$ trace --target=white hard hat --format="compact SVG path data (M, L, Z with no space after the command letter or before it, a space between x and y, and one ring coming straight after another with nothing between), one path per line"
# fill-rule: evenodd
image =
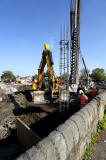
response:
M83 94L84 93L83 90L79 90L79 94Z
M35 79L34 82L37 83L37 79Z

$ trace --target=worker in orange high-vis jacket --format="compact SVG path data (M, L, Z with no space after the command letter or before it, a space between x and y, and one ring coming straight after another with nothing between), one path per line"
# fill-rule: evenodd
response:
M83 108L88 102L88 98L84 93L83 91L80 91L81 95L81 99L80 108Z
M92 92L92 97L96 97L97 93L98 95L98 89L97 91L96 87L93 87Z

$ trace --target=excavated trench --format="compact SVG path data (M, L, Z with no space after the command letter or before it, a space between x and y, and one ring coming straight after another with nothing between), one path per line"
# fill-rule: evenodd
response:
M66 120L72 115L79 110L79 103L78 99L76 100L75 96L73 100L70 104L69 110L65 111L59 111L58 108L58 103L49 104L45 105L36 105L32 104L26 107L25 106L23 107L19 104L16 102L14 97L11 97L11 101L16 104L16 108L14 108L13 113L15 118L17 117L19 118L27 125L42 139L52 132L55 128L61 124ZM22 145L21 145L17 136L17 126L16 126L13 128L10 127L12 126L7 126L6 134L7 134L4 138L0 139L0 159L3 160L13 160L28 149L29 148L26 148ZM16 118L14 122L16 125Z
M21 154L25 152L26 148L21 145L17 137L17 130L15 129L16 130L11 130L9 137L7 134L7 138L1 139L0 142L0 160L13 160Z

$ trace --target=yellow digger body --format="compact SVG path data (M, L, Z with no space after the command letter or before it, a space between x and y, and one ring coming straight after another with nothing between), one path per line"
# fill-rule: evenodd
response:
M52 83L52 92L53 94L58 92L58 80L55 76L54 68L54 64L51 49L50 51L50 47L47 43L45 46L45 50L43 50L42 57L39 67L38 72L38 82L36 83L34 82L32 86L32 89L35 90L42 90L43 80L43 74L45 65L47 64L47 66L49 74L49 79Z

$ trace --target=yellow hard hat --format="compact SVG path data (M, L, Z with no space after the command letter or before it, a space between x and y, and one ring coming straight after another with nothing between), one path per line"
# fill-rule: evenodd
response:
M50 51L50 47L49 44L45 44L44 46L46 50Z

